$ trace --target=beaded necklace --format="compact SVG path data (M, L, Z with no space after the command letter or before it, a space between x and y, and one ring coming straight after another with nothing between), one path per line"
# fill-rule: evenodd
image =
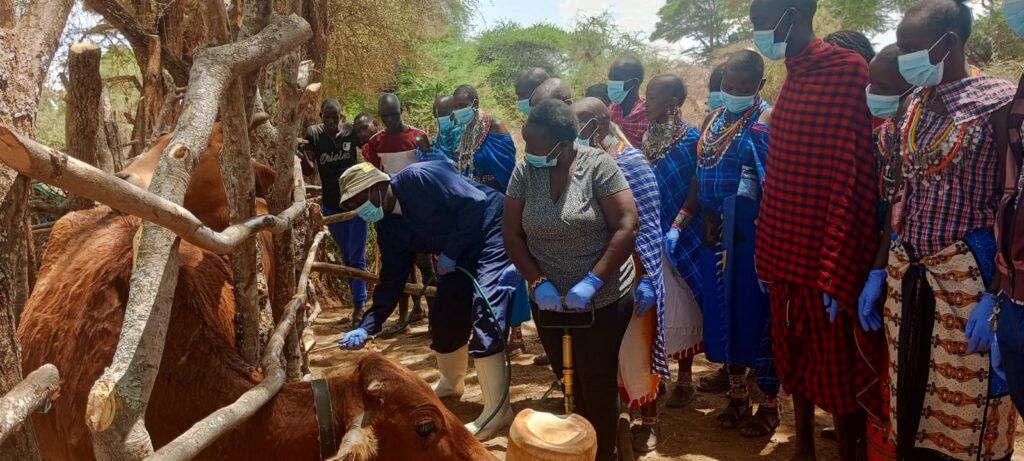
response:
M902 162L896 147L899 133L894 120L888 119L878 128L875 134L875 143L878 157L880 177L879 186L880 196L888 202L893 203L898 196L902 183Z
M462 131L459 145L457 151L456 157L458 170L465 175L472 176L474 173L474 165L475 153L477 152L490 131L492 121L491 117L482 111L478 111L477 115Z
M927 90L915 99L908 110L908 120L900 134L904 176L908 178L916 178L926 187L940 183L945 183L944 187L950 187L947 180L950 174L948 166L959 165L965 156L964 153L975 150L981 137L981 125L978 120L958 124L952 119L936 139L926 146L920 146L919 141L920 132L925 128L921 126L926 102L934 95L934 90Z
M689 126L687 122L681 119L678 108L670 108L667 112L667 118L665 122L652 122L644 136L643 141L643 149L644 153L652 163L657 162L667 154L668 149L675 145L677 141L683 137Z
M708 169L716 167L721 161L725 153L735 140L742 135L747 124L754 114L760 107L759 102L750 108L738 119L730 124L725 121L726 110L722 109L718 110L706 129L701 134L697 147L698 167L702 169Z

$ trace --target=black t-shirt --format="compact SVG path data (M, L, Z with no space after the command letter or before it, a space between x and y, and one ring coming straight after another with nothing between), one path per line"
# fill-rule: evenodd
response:
M303 149L313 151L322 185L323 197L323 202L325 206L336 210L340 208L340 199L341 195L339 185L340 176L346 169L357 163L359 146L355 131L350 125L342 125L337 137L332 138L324 133L322 123L308 128L306 134L307 145Z

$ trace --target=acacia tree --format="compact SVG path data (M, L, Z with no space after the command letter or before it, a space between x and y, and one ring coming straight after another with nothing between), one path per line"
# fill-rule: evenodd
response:
M749 2L737 0L668 0L658 13L659 20L651 36L652 40L665 40L673 44L687 38L696 45L684 51L685 54L703 61L707 61L715 49L739 39L744 31L749 30L748 12Z
M74 0L40 0L29 2L22 8L16 8L12 0L0 0L0 123L11 127L30 137L35 136L35 120L38 104L38 94ZM19 350L15 334L17 314L27 298L29 287L30 247L27 217L29 178L16 174L12 169L0 164L0 288L0 345L0 394L5 394L22 379ZM26 425L24 429L0 446L0 459L38 459L39 455L30 425Z

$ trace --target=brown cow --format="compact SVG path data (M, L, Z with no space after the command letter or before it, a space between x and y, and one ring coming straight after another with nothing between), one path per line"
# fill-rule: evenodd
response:
M139 220L104 207L67 214L54 226L32 296L26 306L18 330L23 355L22 368L29 371L49 361L62 371L62 391L51 412L33 418L43 455L48 460L92 460L93 450L84 415L88 392L112 357L120 334L132 270L132 240L139 227ZM180 270L163 358L146 415L146 425L157 448L165 444L213 411L231 403L260 379L236 352L233 323L235 308L230 260L184 242L179 245ZM357 427L347 434L350 459L480 460L493 458L435 396L427 384L409 371L376 354L366 354L352 374L329 379L336 439L340 443L354 423L368 410L371 434ZM321 457L311 388L308 383L290 383L251 419L234 429L201 454L201 459L290 460L315 460ZM206 157L216 157L216 137L213 148L204 154L193 178L219 177L219 165ZM207 207L191 209L209 225L222 214L209 199L218 193L203 190Z

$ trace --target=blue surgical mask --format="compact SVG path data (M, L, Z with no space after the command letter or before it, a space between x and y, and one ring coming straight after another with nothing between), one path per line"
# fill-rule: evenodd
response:
M436 118L439 131L439 133L444 133L448 132L456 127L455 121L452 121L450 116L444 116Z
M471 106L468 107L454 110L453 115L457 123L464 126L469 124L473 120L476 115L476 109Z
M785 11L774 28L770 30L755 30L753 34L753 40L755 45L762 54L769 60L783 60L786 56L787 46L787 42L795 23L791 23L785 38L782 42L775 42L775 35L776 31L786 17L793 10L790 8Z
M552 159L547 158L562 144L559 141L551 150L547 155L543 156L534 155L529 153L525 153L525 160L532 166L536 168L550 168L557 165L558 156Z
M711 110L716 110L724 106L725 102L721 91L715 91L708 94L707 104Z
M577 145L589 147L590 145L590 137L585 137L583 133L587 130L591 123L597 123L597 118L593 118L586 122L583 126L578 133L578 136L576 141ZM591 137L594 135L591 133Z
M633 88L626 89L626 83L634 81L637 79L632 79L627 81L616 81L610 80L607 82L608 88L608 96L610 101L616 104L620 104L625 100L629 93Z
M382 207L375 205L368 199L365 203L364 203L356 210L359 217L371 224L381 221L384 217L384 211ZM380 200L383 202L383 195Z
M757 95L743 96L735 96L725 92L722 92L724 102L724 106L728 112L736 114L743 113L753 106L757 99Z
M939 40L929 48L911 53L900 55L898 59L900 73L906 81L912 85L925 88L932 87L938 85L942 80L944 72L944 61L949 54L948 50L938 64L932 64L929 52L933 49L945 38L946 33Z
M531 109L531 106L530 99L522 99L517 102L518 107L521 112L525 114L529 114Z
M871 93L871 86L869 85L866 89L867 104L873 116L884 119L894 118L898 112L902 98L914 90L912 88L900 95L879 95Z
M1008 26L1019 36L1024 36L1024 0L1005 0L1003 14Z

